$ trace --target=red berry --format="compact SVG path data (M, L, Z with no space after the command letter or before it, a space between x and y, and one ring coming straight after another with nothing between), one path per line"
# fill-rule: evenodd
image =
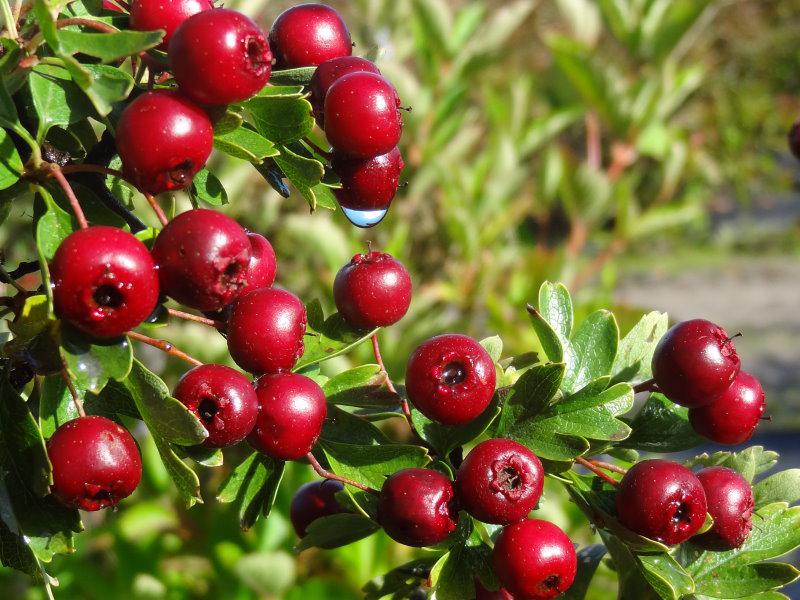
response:
M513 596L506 590L502 588L497 591L487 591L477 580L475 583L476 593L475 600L514 600Z
M741 547L749 535L752 528L752 516L754 508L754 500L751 487L747 480L734 470L723 467L710 467L700 471L697 476L704 488L708 505L708 512L713 519L712 528L707 532L695 538L693 542L705 548L715 550L729 550Z
M459 425L473 420L485 410L493 397L496 380L495 368L491 358L483 347L470 337L457 334L447 334L431 338L418 347L409 359L406 375L406 386L408 397L417 409L429 418L446 425Z
M56 314L94 337L106 338L119 336L143 322L153 311L157 304L159 295L158 277L154 262L147 248L133 235L117 228L106 226L95 226L71 233L57 249L50 268Z
M243 369L254 374L271 373L291 370L303 353L304 347L303 341L307 319L305 307L297 297L287 291L273 288L262 288L243 295L234 305L227 323L229 353L235 362Z
M256 390L260 408L255 427L248 438L249 443L257 450L271 457L282 460L296 460L305 456L311 451L321 432L327 409L326 399L323 391L314 381L302 375L290 373L279 373L263 376L257 381Z
M458 469L455 485L462 508L475 518L486 523L507 524L523 520L536 506L543 492L544 474L542 463L536 455L523 445L508 439L491 439L479 443L469 454Z
M367 160L350 158L339 153L334 153L331 163L333 171L339 176L342 187L333 189L337 199L342 207L355 210L369 210L388 209L398 189L400 173L405 166L399 150L396 146L390 152Z
M456 528L458 517L454 502L454 491L450 480L440 472L422 468L408 468L395 473L385 480L380 493L378 508L378 521L390 537L401 544L416 547L432 546L444 541Z
M299 488L292 499L289 512L291 521L298 537L304 537L310 524L319 518L344 512L335 495L343 489L343 484L329 479L307 483Z
M142 190L155 195L165 191L181 189L189 185L195 174L203 168L211 152L213 141L213 131L211 121L203 110L174 91L157 90L143 93L126 107L120 117L116 131L116 145L126 177Z
M747 372L740 371L733 383L722 395L709 405L689 409L689 421L696 432L717 443L733 445L743 443L750 439L765 409L765 394L758 380Z
M259 409L257 396L250 380L237 371L226 366L215 364L205 364L188 371L180 380L174 390L173 396L187 407L202 423L210 435L204 441L205 446L218 448L230 446L243 440L252 430L255 424Z
M800 160L800 120L799 120L793 124L788 134L788 142L789 148L793 155Z
M616 504L619 518L622 524L636 533L669 545L682 543L694 535L702 526L706 517L707 502L703 487L697 477L687 468L675 462L656 459L643 461L633 466L622 479L617 489Z
M234 10L217 8L198 13L187 19L176 30L169 45L168 54L175 79L182 93L199 104L217 105L243 101L253 96L267 84L271 73L272 54L265 35L255 22L246 16Z
M182 304L204 311L218 310L233 301L240 293L246 282L248 268L251 257L250 242L246 232L236 221L221 213L206 209L195 209L180 214L170 221L159 234L151 251L159 267L159 276L163 292Z
M567 535L557 526L549 522L536 519L527 519L505 527L495 543L492 560L495 572L503 587L520 600L535 600L553 598L565 592L572 584L576 576L577 558L573 544Z
M139 31L164 30L165 34L158 48L165 51L172 36L177 27L187 18L199 12L211 9L213 5L207 0L132 0L130 6L130 28Z
M297 5L281 13L272 25L269 36L269 42L276 59L276 68L284 69L318 65L332 58L348 56L352 53L352 44L350 34L343 20L337 11L323 4L310 3Z
M371 72L380 75L380 71L374 63L364 58L353 56L342 56L327 60L321 63L315 71L309 84L310 94L310 100L314 110L314 115L320 127L324 129L324 103L327 92L331 85L343 76L355 72Z
M51 491L60 501L69 506L89 511L96 511L116 504L135 490L141 480L142 472L141 458L136 442L127 430L109 419L99 416L88 416L75 419L60 426L47 443L48 455L52 464L53 483Z
M385 154L391 151L399 142L402 129L402 118L399 110L400 100L394 87L386 79L374 73L364 72L354 72L340 78L330 87L325 98L324 109L325 132L329 142L337 151L355 157L366 159Z
M247 235L250 242L251 250L251 256L246 273L246 283L240 293L243 294L249 291L271 286L274 281L276 273L276 257L273 248L269 242L264 236L249 231Z
M722 395L730 386L740 369L740 359L731 338L724 329L706 320L696 319L680 323L672 327L659 342L652 360L652 369L654 378L660 390L673 402L689 407L695 407L709 404Z
M402 264L387 253L371 252L367 254L357 254L337 273L334 283L334 297L337 309L344 319L357 328L370 329L392 325L400 320L406 313L410 305L412 293L412 286L410 276Z

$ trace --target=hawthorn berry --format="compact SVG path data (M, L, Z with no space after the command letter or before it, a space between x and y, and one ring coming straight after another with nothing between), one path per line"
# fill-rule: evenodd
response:
M380 70L372 61L356 56L341 56L327 60L319 65L312 76L309 84L310 94L310 101L312 105L315 118L319 126L324 129L324 103L327 92L333 83L347 74L355 72L370 72L380 75Z
M243 294L234 305L227 322L227 337L229 353L235 362L243 369L253 374L272 373L291 370L303 353L304 347L303 341L307 321L306 310L302 302L294 295L287 291L273 288L263 288Z
M55 497L68 506L88 511L96 511L116 504L135 490L141 480L142 472L141 458L136 442L128 431L113 421L101 416L84 416L67 422L60 426L48 441L47 450L52 467L53 482L51 491Z
M123 110L116 129L116 144L125 176L140 189L154 195L171 190L182 189L190 184L195 174L203 168L211 152L213 143L213 128L208 115L199 107L174 91L156 90L143 93Z
M164 30L165 34L161 42L157 48L166 51L170 40L174 32L181 23L189 17L199 12L211 9L213 6L209 0L132 0L130 4L130 23L131 29L139 31Z
M388 153L368 159L354 159L335 151L331 161L332 169L340 179L342 187L333 190L340 205L344 208L355 210L371 210L388 209L399 187L401 172L405 166L399 148L395 147Z
M241 13L230 9L216 8L193 15L185 20L175 31L169 44L168 53L172 70L180 91L195 102L205 105L220 105L243 101L253 96L265 86L269 80L272 68L272 54L265 35L255 22Z
M733 445L743 443L750 439L765 409L765 394L757 378L744 371L740 371L729 388L711 404L689 409L689 419L692 426L697 433L717 443Z
M493 397L496 380L495 368L491 357L479 343L468 336L457 334L446 334L433 337L422 344L413 352L408 362L406 374L406 388L409 399L417 409L430 419L446 425L459 425L473 420L485 410Z
M506 590L502 588L496 591L490 591L483 587L477 580L475 586L476 593L475 600L514 600L513 596Z
M339 152L358 158L366 159L385 154L391 151L399 142L402 129L402 119L399 108L401 102L394 87L384 78L378 74L367 72L354 72L340 78L331 85L325 97L324 110L325 133L331 145Z
M557 526L549 522L536 519L526 519L513 524L507 525L496 540L492 555L492 562L495 572L503 587L520 600L535 600L553 598L565 592L572 584L576 576L577 558L573 544L567 535Z
M357 254L337 273L333 287L335 303L338 311L346 321L355 327L365 329L389 326L399 321L406 313L410 305L412 294L412 286L410 276L404 266L389 254L371 251L365 254Z
M207 209L195 209L180 214L171 220L158 235L152 249L152 254L158 265L162 291L175 300L187 306L205 311L217 310L232 302L246 285L249 265L251 258L251 244L246 232L236 221L219 212Z
M241 294L258 289L271 286L274 281L276 273L276 258L274 250L269 241L263 236L259 234L251 232L246 232L250 243L251 257L246 270L246 283L240 292Z
M398 471L386 479L380 492L378 507L378 521L391 538L404 545L416 547L432 546L444 541L456 528L458 519L452 483L443 473L429 469L409 468Z
M728 550L741 547L749 535L752 528L752 516L754 508L753 492L749 483L737 472L731 469L717 466L703 469L697 475L705 491L708 505L708 512L713 519L712 529L692 540L697 544L705 548L716 550Z
M59 246L50 265L55 311L59 316L90 335L100 338L116 337L137 326L151 314L157 304L159 295L159 282L155 264L147 248L135 236L118 228L107 226L95 226L73 232Z
M194 368L186 373L180 380L174 390L173 396L188 408L201 422L209 434L204 442L204 446L216 448L226 447L242 441L253 430L259 409L258 398L249 379L237 371L227 366L216 364L205 364Z
M659 389L672 401L690 408L709 404L722 395L730 386L740 369L740 359L731 338L724 329L709 321L700 318L679 323L671 328L658 343L652 359L652 372Z
M350 34L343 19L336 10L323 4L309 3L291 7L279 15L272 25L269 35L269 43L276 60L276 68L284 69L318 65L332 58L348 56L352 53L352 43Z
M344 485L337 481L325 479L304 484L295 492L290 505L289 516L298 537L304 537L310 524L319 518L336 514L343 512L343 509L336 499L336 494L344 489Z
M707 502L703 486L693 472L684 466L667 460L653 459L635 464L620 481L616 495L616 505L620 522L628 528L641 535L669 545L679 544L689 539L701 528L706 518Z
M507 524L523 520L535 508L541 496L544 482L543 465L536 455L523 445L508 439L491 439L479 443L467 456L459 468L456 477L455 486L461 507L477 519L486 523Z
M796 158L800 160L800 120L797 120L792 126L788 134L788 142L789 148L792 153Z
M250 445L258 451L268 456L281 460L296 460L305 456L310 452L319 437L327 411L326 399L324 393L317 383L305 376L292 373L278 373L261 376L257 381L256 389L259 405L259 412L255 427L248 438Z

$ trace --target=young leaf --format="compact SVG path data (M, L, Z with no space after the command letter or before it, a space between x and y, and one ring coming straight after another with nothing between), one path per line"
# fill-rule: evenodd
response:
M573 392L578 391L590 382L598 378L610 375L612 366L616 356L619 339L619 330L614 316L609 311L601 310L591 314L581 324L574 333L570 341L571 348L574 354L574 362L567 360L567 366L562 386L566 391Z
M651 365L652 356L656 346L668 329L668 317L666 313L652 312L643 317L620 342L618 352L611 370L613 382L627 382L633 384L639 383L648 379L652 376Z
M430 460L425 448L417 446L399 444L369 445L349 444L336 442L324 441L318 445L324 452L334 473L375 489L380 489L386 477L402 469L425 466Z
M218 178L206 169L202 169L194 177L191 185L189 189L189 193L197 207L197 201L202 201L212 206L220 206L228 203L227 193Z
M77 386L98 395L110 379L119 381L123 380L130 374L133 358L131 346L126 337L104 340L94 339L67 324L62 322L60 332L60 343L61 355L71 377Z
M258 133L246 127L240 127L225 133L215 133L214 140L214 147L219 150L231 156L257 164L261 163L265 158L277 156L281 153L276 149L275 144Z
M503 344L502 339L496 335L484 339L480 341L481 346L485 349L492 359L493 363L498 363L502 356Z
M574 316L572 303L570 295L566 287L560 283L544 282L540 288L539 293L539 311L543 319L549 324L561 341L569 340L572 334Z
M752 487L756 509L774 502L785 502L792 505L800 499L800 469L795 468L776 473L760 481Z
M294 550L299 553L311 547L330 549L341 547L365 538L371 535L380 529L379 525L370 519L360 514L340 513L316 519L308 526L306 535L300 539Z

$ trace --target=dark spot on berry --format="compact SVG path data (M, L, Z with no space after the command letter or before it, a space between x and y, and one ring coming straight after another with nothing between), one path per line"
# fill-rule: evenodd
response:
M551 575L544 580L543 584L546 589L551 590L559 590L560 588L561 578L556 575Z
M124 302L124 298L120 291L113 285L101 285L94 291L93 298L97 305L109 308L119 308Z
M691 523L691 510L689 505L685 502L681 502L677 507L672 516L673 523L678 524L687 524Z
M198 405L198 413L202 421L206 423L210 423L219 411L219 407L213 398L207 397L202 397Z
M501 487L510 491L518 489L521 486L522 482L519 472L512 466L508 465L502 469L498 475L498 481Z
M449 386L453 386L463 382L467 376L467 372L466 368L463 364L456 362L451 362L446 365L443 371L441 379L443 383Z

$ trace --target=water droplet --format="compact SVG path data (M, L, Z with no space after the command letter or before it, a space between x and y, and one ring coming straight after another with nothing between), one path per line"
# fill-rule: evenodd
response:
M387 209L369 210L359 210L342 207L342 210L344 214L350 222L359 227L366 228L371 227L377 224L383 219L387 212Z

